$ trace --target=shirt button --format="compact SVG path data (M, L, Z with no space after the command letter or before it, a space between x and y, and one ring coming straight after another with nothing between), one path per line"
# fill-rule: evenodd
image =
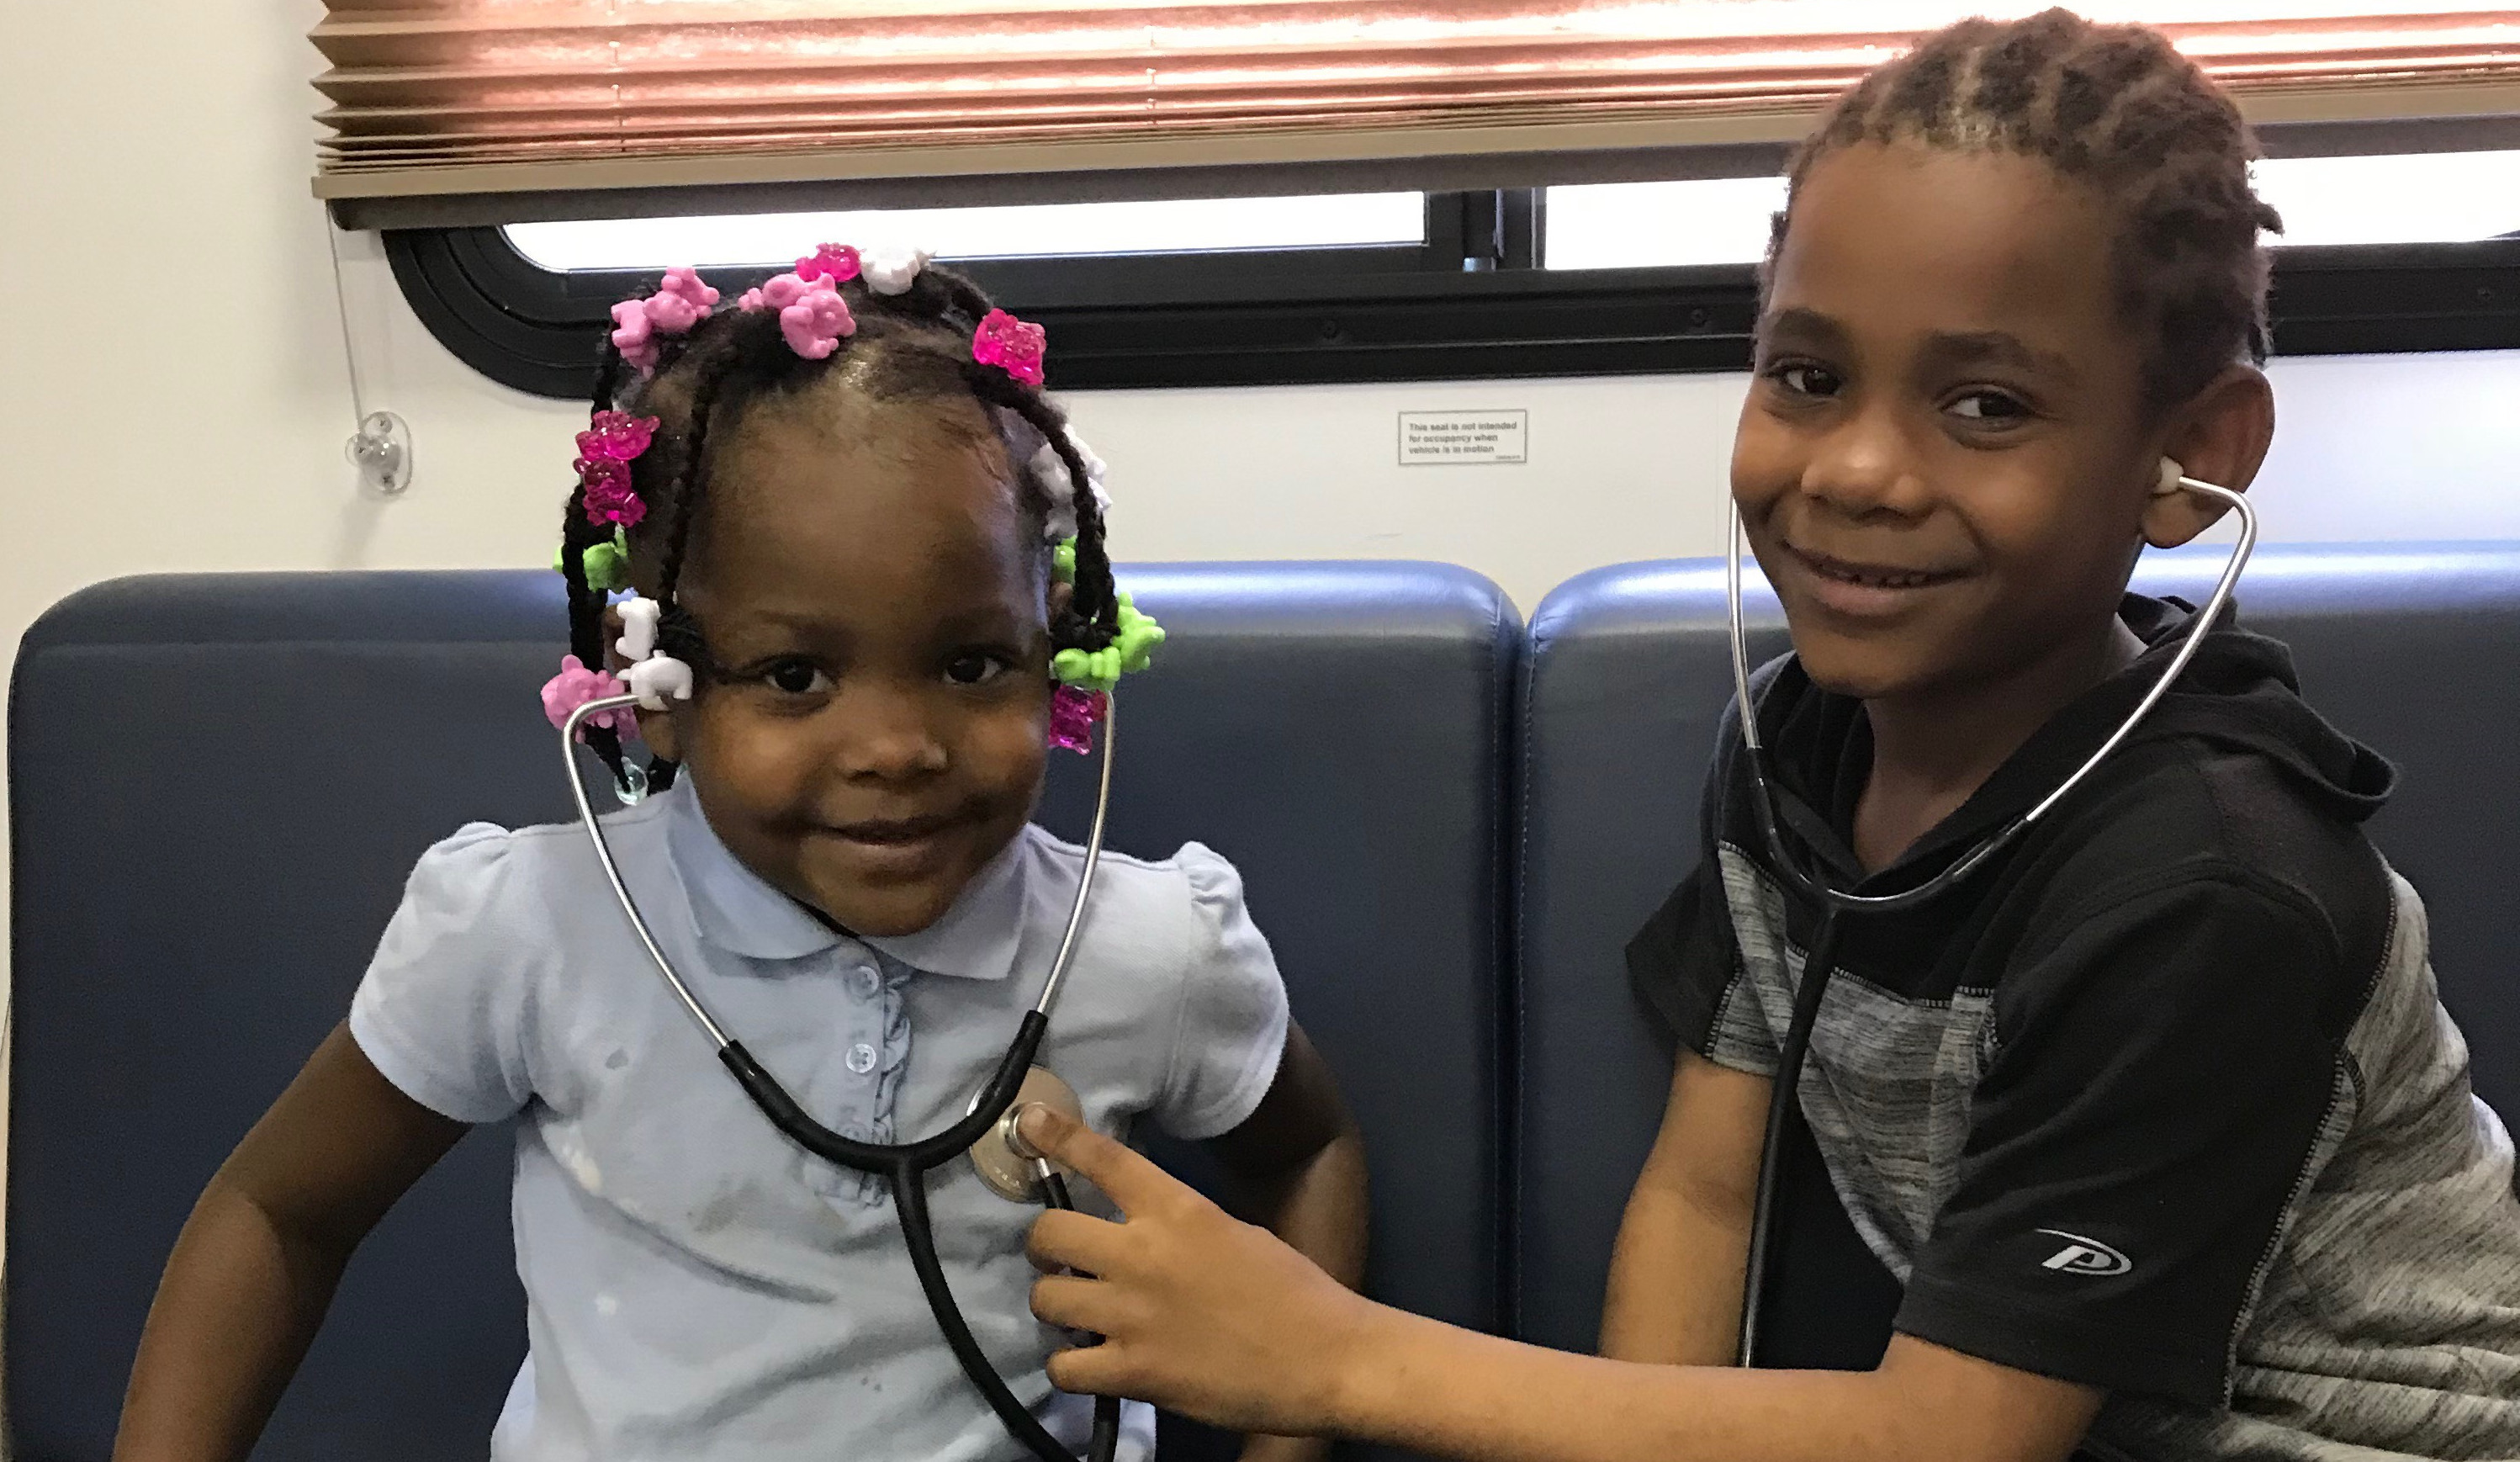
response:
M874 968L861 968L858 973L858 982L863 993L871 997L880 994L882 986L881 977Z
M858 1074L864 1074L873 1070L876 1064L878 1053L871 1044L860 1042L850 1048L845 1059L847 1070Z

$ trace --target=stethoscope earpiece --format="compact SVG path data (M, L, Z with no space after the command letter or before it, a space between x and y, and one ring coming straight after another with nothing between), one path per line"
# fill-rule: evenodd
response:
M2165 456L2160 460L2156 483L2153 488L2153 496L2164 496L2176 493L2182 489L2182 481L2185 476L2184 467L2173 458Z

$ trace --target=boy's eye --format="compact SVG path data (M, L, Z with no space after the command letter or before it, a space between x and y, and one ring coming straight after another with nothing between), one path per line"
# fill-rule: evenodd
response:
M1768 375L1788 391L1801 396L1825 397L1836 393L1842 384L1834 373L1824 367L1803 362L1788 362L1772 368Z
M1009 662L999 655L976 651L966 651L955 656L946 663L945 672L948 679L958 685L979 685L993 680L1011 668Z
M764 670L762 678L775 689L789 695L805 695L822 693L831 689L832 682L821 669L808 662L797 660L776 662Z
M2010 421L2029 416L2031 412L2027 404L2003 391L1976 390L1959 397L1948 408L1955 414L1973 421Z

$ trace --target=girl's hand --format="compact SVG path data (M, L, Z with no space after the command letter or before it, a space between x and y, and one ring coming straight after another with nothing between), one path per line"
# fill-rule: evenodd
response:
M1265 1229L1240 1222L1133 1151L1058 1114L1035 1108L1022 1118L1021 1134L1043 1153L1092 1181L1125 1212L1120 1223L1056 1210L1036 1220L1028 1247L1037 1265L1079 1271L1073 1275L1051 1274L1035 1283L1032 1310L1046 1323L1102 1335L1102 1345L1060 1351L1050 1359L1049 1376L1064 1392L1132 1396L1213 1425L1249 1433L1309 1437L1336 1427L1342 1379L1375 1309Z

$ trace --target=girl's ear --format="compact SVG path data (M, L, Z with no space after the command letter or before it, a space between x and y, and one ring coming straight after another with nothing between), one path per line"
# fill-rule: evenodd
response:
M661 759L678 762L682 760L673 711L654 712L642 709L637 712L641 737L654 755ZM617 677L629 667L618 649L624 626L618 607L607 607L602 617L605 668Z
M2228 367L2174 414L2162 453L2177 462L2184 477L2244 492L2253 481L2271 445L2275 416L2272 388L2263 372L2252 366L2236 364ZM2181 490L2149 494L2141 522L2144 540L2154 547L2176 547L2194 539L2228 511L2226 504L2200 493ZM2147 464L2146 479L2151 481L2152 466Z
M1074 584L1069 581L1060 580L1053 576L1046 597L1046 608L1048 619L1054 623L1067 611L1074 598Z
M643 708L637 711L640 733L652 754L660 760L679 763L684 760L679 745L676 710L650 711Z

